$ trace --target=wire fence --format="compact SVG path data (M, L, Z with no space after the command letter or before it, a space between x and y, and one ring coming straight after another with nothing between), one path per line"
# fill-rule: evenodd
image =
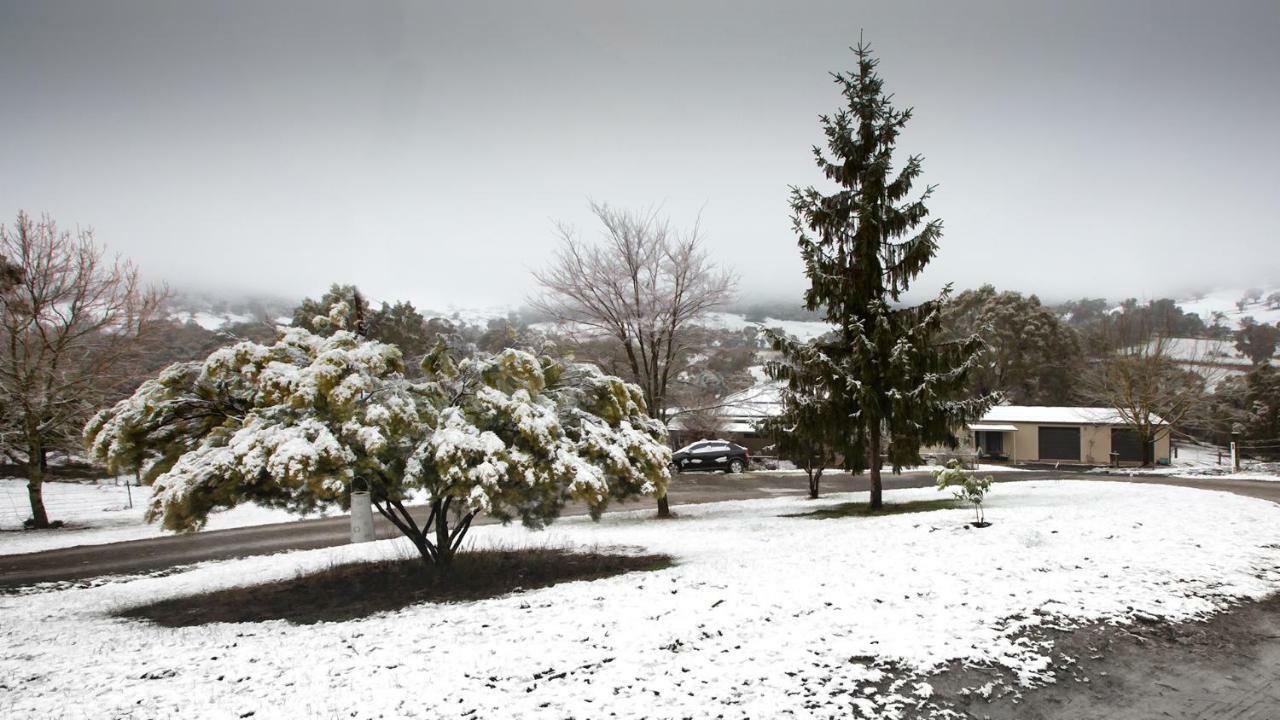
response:
M129 505L129 489L122 485L114 485L108 480L106 484L50 482L43 483L42 497L45 508L51 519L75 519L101 517L103 513L118 512ZM0 479L0 528L7 529L22 528L24 521L32 517L26 479Z

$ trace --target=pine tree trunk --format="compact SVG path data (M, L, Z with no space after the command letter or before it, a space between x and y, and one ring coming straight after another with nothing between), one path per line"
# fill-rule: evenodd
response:
M42 488L45 462L43 449L37 439L29 443L28 462L28 494L32 512L32 519L33 527L40 529L48 528L50 523L43 502Z
M869 470L871 487L870 492L870 508L875 511L883 507L881 469L881 439L878 421L870 429L869 436Z
M670 518L671 516L668 498L667 494L665 493L657 498L657 506L658 510L657 515L658 518Z

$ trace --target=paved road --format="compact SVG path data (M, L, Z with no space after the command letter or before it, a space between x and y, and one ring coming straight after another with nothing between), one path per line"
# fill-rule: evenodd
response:
M344 516L98 545L82 546L17 555L0 555L0 587L14 587L46 582L78 580L105 575L150 572L190 563L340 545L349 541L349 520ZM668 491L674 507L687 504L805 494L808 485L803 475L762 473L730 474L681 474ZM1209 479L1131 478L1136 482L1163 483L1210 490L1221 490L1280 502L1280 483ZM1127 477L1102 477L1062 471L1023 471L1019 472L993 473L998 481L1018 481L1059 478L1131 480ZM867 477L839 474L823 477L823 493L868 490ZM934 481L928 473L920 472L885 477L886 488L925 487ZM376 517L379 538L395 537L399 532L380 517ZM634 503L615 506L614 510L639 510L647 505ZM586 507L567 507L565 515L585 515Z

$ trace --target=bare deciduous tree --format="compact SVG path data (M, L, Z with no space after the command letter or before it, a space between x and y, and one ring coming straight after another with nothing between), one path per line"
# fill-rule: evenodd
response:
M551 264L534 276L544 293L531 301L534 307L562 323L614 340L624 353L631 380L641 386L650 416L666 422L668 413L668 388L690 350L688 340L696 319L725 304L732 296L737 278L729 271L719 267L706 252L698 223L686 232L677 231L653 209L635 212L611 208L607 204L591 202L591 210L604 226L604 240L596 245L581 240L574 229L563 224L558 227L561 244ZM670 516L666 495L658 499L659 517Z
M1215 385L1223 373L1212 359L1212 341L1190 338L1172 338L1138 329L1113 333L1113 351L1093 362L1082 383L1082 394L1091 402L1114 409L1124 422L1133 426L1142 450L1142 462L1145 467L1154 463L1153 448L1162 421L1170 426L1179 424L1200 405L1206 388Z
M37 221L20 212L13 228L0 224L0 253L19 270L15 284L0 296L0 398L5 410L4 423L25 455L33 526L41 528L50 526L41 491L50 450L72 451L81 447L81 429L91 413L124 383L140 339L164 298L164 292L141 287L135 266L118 258L108 259L90 230L63 231L47 216Z

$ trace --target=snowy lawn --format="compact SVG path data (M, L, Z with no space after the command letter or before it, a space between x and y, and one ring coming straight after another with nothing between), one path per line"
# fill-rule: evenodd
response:
M0 478L0 555L27 553L72 546L101 544L172 535L157 523L149 524L144 521L144 514L152 489L148 487L132 487L133 508L128 507L128 488L111 480L77 482L47 482L42 486L45 506L51 520L62 520L68 525L62 528L36 531L23 529L23 522L31 516L26 479ZM212 530L295 521L300 517L281 510L245 504L232 509L212 514L206 529Z
M1186 478L1213 478L1237 480L1257 480L1275 482L1280 482L1280 463L1250 463L1243 466L1240 472L1233 471L1229 466L1198 468L1171 473L1164 473Z
M990 529L965 529L971 511L963 508L871 518L812 519L779 517L865 497L849 493L813 501L789 498L683 506L679 520L658 523L646 512L607 514L601 523L569 517L542 534L493 525L473 529L473 545L615 547L675 556L674 568L572 583L475 602L421 605L350 622L295 626L283 621L170 629L109 616L115 610L166 598L275 579L340 563L394 557L409 552L400 540L203 564L178 574L0 597L4 717L96 716L271 717L752 717L891 717L930 694L923 677L951 662L1003 666L1027 682L1049 681L1055 670L1045 645L1025 638L1038 628L1153 617L1178 621L1206 616L1241 598L1260 598L1280 588L1280 506L1261 500L1175 487L1089 481L998 483L988 498ZM936 499L932 489L888 491L888 502Z

